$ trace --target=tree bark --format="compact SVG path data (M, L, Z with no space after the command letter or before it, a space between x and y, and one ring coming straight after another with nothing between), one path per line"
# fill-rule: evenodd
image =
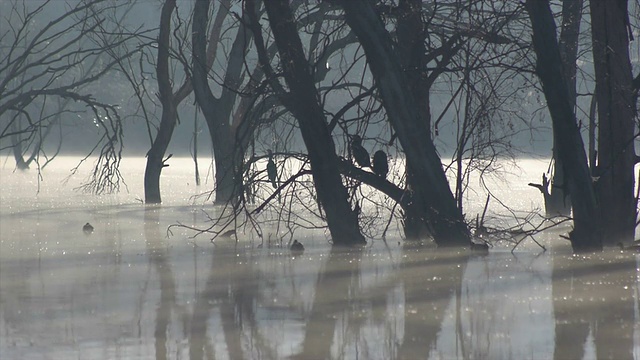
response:
M162 105L162 116L159 129L151 147L147 154L147 161L144 178L145 203L161 203L160 184L160 177L162 169L165 165L163 159L174 130L177 118L177 112L172 89L169 72L169 55L171 24L171 17L176 5L176 0L166 0L162 8L161 14L158 44L158 50L156 71L157 77L160 101Z
M213 36L209 40L210 55L206 54L206 40L205 36L207 28L209 5L209 1L197 0L194 9L194 18L192 28L193 56L192 60L194 93L205 118L211 139L214 152L216 185L215 190L215 202L219 204L237 203L241 197L243 184L241 171L244 153L255 128L252 124L253 118L238 115L248 110L241 105L236 108L238 113L234 114L234 107L237 101L239 89L243 82L245 66L244 57L248 49L252 34L246 28L246 18L241 21L234 41L229 52L226 71L221 92L218 98L214 96L208 84L208 67L204 67L207 59L211 60L216 57L211 55L213 48L219 46ZM225 0L219 7L214 27L221 26L224 14L230 6L230 0ZM219 39L220 32L216 34Z
M430 87L427 81L426 62L426 51L424 43L424 24L422 18L422 0L401 0L398 4L398 16L396 33L397 39L399 58L409 86L416 99L421 120L427 129L431 129L431 119L429 89ZM421 239L430 235L430 231L423 220L428 216L416 202L410 202L405 208L403 223L406 239ZM408 181L407 188L410 192L416 185Z
M554 135L558 140L557 147L558 156L563 164L565 175L573 206L574 230L570 233L570 238L574 251L585 251L602 249L602 239L595 195L592 184L583 142L575 118L556 37L556 26L550 9L548 0L527 0L525 6L531 20L533 31L533 44L537 57L536 72L541 81L547 103L552 120Z
M634 109L632 89L632 77L629 48L627 0L590 0L591 11L593 52L597 91L596 95L599 121L598 134L597 184L596 189L601 210L602 224L607 244L633 241L634 237L636 213L636 202L634 198L634 166L635 162L634 135L635 128L633 118Z
M338 158L335 152L335 146L327 125L307 59L300 39L288 0L271 0L264 3L268 16L270 25L280 56L284 78L289 88L289 93L280 95L284 104L291 111L298 121L303 139L307 148L314 184L319 202L326 215L328 225L334 245L344 245L365 244L366 240L360 232L357 215L349 206L348 195L340 174ZM262 55L261 63L266 60Z
M192 82L197 102L202 111L208 126L214 152L215 164L216 192L215 203L224 204L237 201L241 188L237 181L234 164L237 157L235 153L235 135L229 123L236 95L226 87L237 88L243 64L242 57L246 48L247 41L244 35L244 26L240 27L236 40L232 46L222 94L219 98L214 97L208 83L206 45L206 38L209 7L209 0L199 0L195 3L192 30L193 54L192 61L193 75ZM209 44L209 46L217 46L217 44ZM222 7L219 11L225 11Z
M562 24L559 41L559 49L569 93L569 98L571 105L575 113L576 97L576 65L579 35L582 12L583 0L573 0L562 2ZM571 211L571 202L567 191L563 164L557 153L558 140L554 134L553 141L553 155L555 162L553 177L549 191L549 196L545 197L545 205L547 216L569 216Z
M343 0L338 2L344 7L347 22L357 36L363 47L378 87L390 122L396 132L406 156L407 166L407 182L412 185L413 198L411 206L416 206L421 214L427 214L421 220L428 226L438 246L467 246L470 242L470 235L461 213L457 207L439 158L431 138L429 129L421 116L417 102L401 67L401 63L381 20L376 14L372 4L366 0Z

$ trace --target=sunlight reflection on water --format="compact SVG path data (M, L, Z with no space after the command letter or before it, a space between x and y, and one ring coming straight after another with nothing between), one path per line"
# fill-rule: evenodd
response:
M303 254L294 256L285 247L258 247L259 241L240 234L241 242L217 241L213 245L205 235L192 239L193 232L178 227L168 238L167 227L178 222L204 226L207 219L202 210L217 211L204 201L194 203L189 197L204 190L194 186L190 159L174 159L162 178L164 205L144 207L137 199L142 198L142 158L123 164L130 193L96 197L72 191L84 179L76 177L63 187L59 181L67 175L65 162L45 171L39 195L34 172L12 173L10 169L0 169L0 355L1 359L134 358L347 358L434 358L640 358L638 256L611 251L587 256L572 256L557 234L567 229L552 231L537 239L552 249L542 254L537 246L527 243L513 255L506 246L494 248L485 256L404 245L397 236L373 241L361 251L332 251L323 232L297 232L306 249ZM538 190L526 186L526 182L538 180L547 163L527 160L502 182L490 183L507 204L523 212L542 206ZM469 191L468 215L473 218L485 203L483 190ZM95 226L94 234L84 235L81 226L88 221ZM496 220L502 209L495 207Z

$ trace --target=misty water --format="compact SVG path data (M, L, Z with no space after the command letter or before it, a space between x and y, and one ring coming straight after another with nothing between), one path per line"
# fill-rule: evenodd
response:
M231 359L334 358L338 359L449 358L492 359L607 358L640 359L639 255L608 249L598 254L574 256L560 236L570 229L560 227L534 237L547 251L527 238L511 253L512 242L497 243L487 255L406 245L398 231L390 231L385 240L372 238L363 250L333 250L324 231L297 231L295 235L306 247L303 254L292 254L286 246L288 239L280 247L276 228L263 230L271 235L271 244L239 229L237 241L219 238L212 243L210 234L196 236L194 231L174 224L206 228L209 217L221 211L203 197L191 198L212 187L211 180L196 188L191 159L172 159L161 180L164 202L161 207L141 204L144 159L125 159L122 166L127 186L119 195L94 196L75 191L90 169L63 182L79 159L63 158L46 168L39 183L36 171L14 172L8 160L0 168L0 359L204 359ZM505 167L505 175L490 179L487 186L518 216L543 207L540 192L525 183L537 181L548 166L544 160L520 160L517 167ZM486 194L474 179L467 192L467 218L482 211ZM492 201L487 217L494 225L507 224L511 213ZM85 236L81 227L89 221L96 230Z

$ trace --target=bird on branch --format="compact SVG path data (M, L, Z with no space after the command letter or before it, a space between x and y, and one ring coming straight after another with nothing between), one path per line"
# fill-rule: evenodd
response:
M350 148L352 156L357 164L361 167L371 167L371 163L369 154L367 150L362 146L362 138L358 135L354 135L351 139Z
M271 150L268 150L268 155L269 157L267 165L267 174L270 181L274 189L277 189L278 185L277 184L277 168L275 163L273 159L273 154Z
M387 156L385 152L381 150L379 150L374 153L373 162L373 172L377 175L385 179L389 170Z

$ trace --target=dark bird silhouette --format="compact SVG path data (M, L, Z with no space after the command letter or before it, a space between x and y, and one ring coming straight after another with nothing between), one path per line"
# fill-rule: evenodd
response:
M277 168L275 163L273 159L273 154L271 150L268 150L268 155L269 157L267 165L267 171L268 177L274 189L278 187L277 182Z
M371 163L369 154L367 150L362 146L362 138L358 135L354 135L351 140L350 147L351 153L357 164L361 167L371 167Z
M301 253L304 251L304 247L298 240L294 240L294 241L290 247L291 252L297 253Z
M381 150L379 150L374 153L373 162L373 170L375 174L381 177L386 178L389 170L387 156L385 152Z
M92 233L94 231L94 227L89 223L87 222L83 227L82 229L84 233L88 235Z

